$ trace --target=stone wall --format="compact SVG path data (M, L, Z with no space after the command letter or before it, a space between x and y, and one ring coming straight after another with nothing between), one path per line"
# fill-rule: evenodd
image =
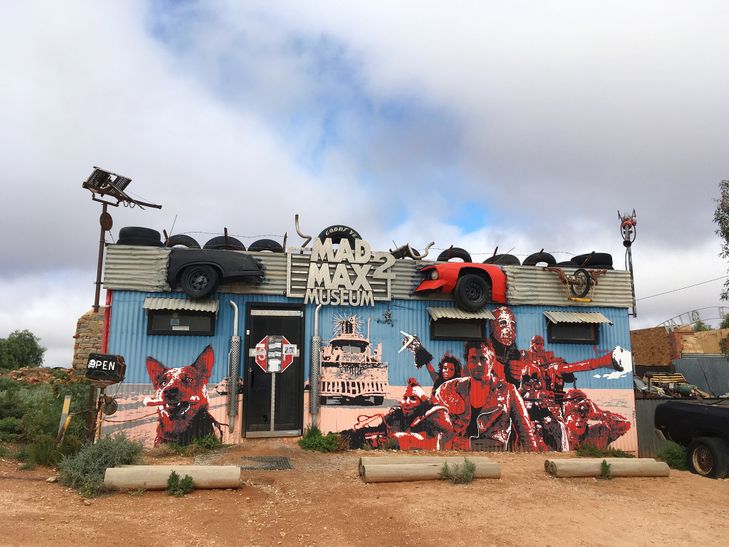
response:
M105 307L101 306L97 312L90 310L78 319L76 330L74 348L74 353L72 366L75 371L84 372L86 368L89 353L101 353L103 341L103 326Z

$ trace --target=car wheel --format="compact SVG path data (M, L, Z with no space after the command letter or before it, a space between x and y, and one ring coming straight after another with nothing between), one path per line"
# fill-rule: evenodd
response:
M284 250L281 244L273 240L269 239L261 239L256 241L249 245L248 250L251 251L265 251L277 253L283 253Z
M589 292L591 285L591 278L587 270L580 268L573 273L574 283L570 283L570 292L577 298L585 298Z
M454 290L454 297L459 308L465 311L474 312L484 307L490 298L490 284L482 277L476 274L466 274L459 279Z
M206 296L213 292L217 287L219 280L218 272L212 266L206 265L193 265L185 268L182 273L181 280L181 286L184 292L193 298L201 298Z
M722 478L726 477L729 471L729 443L720 438L706 437L700 437L691 442L688 448L688 456L690 469L694 472L702 476L713 478Z
M465 250L461 248L455 247L451 247L446 249L439 254L436 260L439 261L448 261L454 258L458 258L465 262L471 263L472 259L471 255Z
M242 242L233 237L217 236L206 242L203 249L235 250L240 250L245 251L246 249Z
M169 237L165 244L166 247L182 246L187 248L200 249L200 245L195 239L190 236L183 234L177 234Z
M548 266L554 266L556 263L554 256L549 253L543 252L537 252L539 253L534 253L526 257L522 263L522 265L527 266L534 266L538 264L543 262Z

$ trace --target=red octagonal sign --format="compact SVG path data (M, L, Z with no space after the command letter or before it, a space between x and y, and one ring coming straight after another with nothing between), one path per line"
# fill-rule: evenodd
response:
M273 373L277 373L284 372L288 366L292 364L294 358L297 354L297 346L290 343L284 336L276 335L268 335L261 340L256 346L255 357L255 361L261 368L264 372Z

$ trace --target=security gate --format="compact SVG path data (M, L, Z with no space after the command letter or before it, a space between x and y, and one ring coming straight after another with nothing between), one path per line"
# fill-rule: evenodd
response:
M246 348L244 417L246 437L266 437L293 436L302 434L303 414L304 357L303 339L303 307L267 304L250 304L247 315Z

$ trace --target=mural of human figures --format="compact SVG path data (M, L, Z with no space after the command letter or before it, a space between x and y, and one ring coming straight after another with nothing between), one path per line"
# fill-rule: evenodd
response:
M392 408L385 414L376 414L372 416L362 416L353 429L341 432L349 439L350 447L355 448L369 447L374 448L396 448L401 450L418 449L437 450L451 448L454 430L448 410L443 406L432 402L415 378L410 378L398 406Z
M174 368L168 368L152 357L147 357L146 364L147 370L156 393L151 397L145 397L144 405L157 407L158 421L154 446L164 443L189 444L195 439L213 434L215 426L221 434L220 425L209 412L207 385L214 365L214 356L212 347L208 345L191 365Z
M444 413L452 427L452 433L447 433L445 428L417 431L421 437L415 443L410 436L402 436L402 443L395 433L412 431L406 417L412 415L415 401L409 397L416 392L421 399L426 391L411 378L400 405L391 409L387 415L361 416L351 433L352 446L415 448L449 448L465 450L489 450L562 451L575 450L581 443L588 442L604 448L630 430L630 421L619 414L601 409L580 389L565 390L565 384L575 383L575 373L607 368L613 371L603 377L614 378L625 373L623 365L629 366L630 353L619 347L590 359L570 363L546 349L542 335L533 336L528 350L520 350L516 344L516 320L511 310L505 306L494 309L490 337L485 341L465 343L464 364L450 352L446 352L434 368L434 358L416 335L401 331L404 337L402 350L410 350L417 368L425 367L434 383L428 405L422 407L422 412L432 411L440 423L445 423Z

